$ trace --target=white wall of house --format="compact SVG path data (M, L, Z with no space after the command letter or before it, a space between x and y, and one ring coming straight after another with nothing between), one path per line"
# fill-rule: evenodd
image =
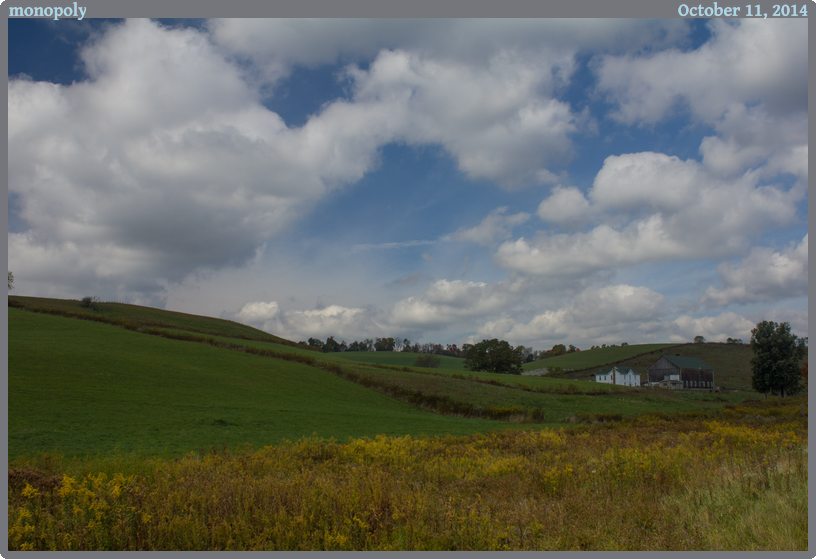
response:
M631 369L625 369L616 368L616 372L614 374L614 384L626 386L640 386L640 375ZM595 381L598 382L613 384L613 373L611 370L601 373L595 373Z

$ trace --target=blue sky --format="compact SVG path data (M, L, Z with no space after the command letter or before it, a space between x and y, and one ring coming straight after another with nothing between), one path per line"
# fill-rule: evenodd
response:
M807 20L112 20L58 21L9 19L9 266L19 295L78 298L86 295L241 321L290 339L404 337L424 343L461 343L496 337L539 350L562 342L583 348L602 343L745 339L758 320L788 321L798 335L807 336Z

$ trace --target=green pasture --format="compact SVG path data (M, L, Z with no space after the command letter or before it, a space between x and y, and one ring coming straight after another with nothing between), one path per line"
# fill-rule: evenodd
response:
M129 331L110 325L9 309L8 447L10 458L39 451L55 451L68 455L140 451L154 455L181 455L201 447L249 443L260 446L314 434L344 441L351 437L387 435L458 435L511 427L508 423L441 416L415 408L315 368L185 341L176 341Z
M632 389L581 381L554 381L541 378L541 387L562 389L569 386L575 387L576 393L544 393L524 390L508 386L500 386L458 378L452 375L399 371L371 367L358 370L370 377L421 392L426 395L443 396L467 402L482 407L519 407L533 409L541 409L544 413L544 422L552 424L564 421L575 412L594 413L615 413L625 416L635 415L650 411L660 411L668 413L719 409L725 403L745 398L748 394L732 394L730 399L705 392L675 391L642 388ZM508 384L523 377L515 375L495 375L499 381Z
M338 354L341 358L350 361L365 363L373 363L399 367L414 367L416 360L420 357L427 357L427 354L403 352L391 352L383 351L381 352L345 352ZM459 371L465 370L464 365L464 359L446 356L432 356L440 359L440 363L439 368L449 369Z
M639 355L657 350L676 346L677 344L641 344L600 348L585 350L527 363L522 368L527 371L543 368L558 367L567 370L577 370L595 367L599 367Z
M313 434L345 440L349 437L384 435L455 435L522 426L505 422L442 416L409 405L314 367L188 341L172 340L102 323L31 312L9 307L8 435L10 459L40 451L55 451L70 455L140 451L153 455L175 456L209 446L251 444L258 447ZM109 313L110 318L133 320L145 325L160 325L172 332L186 330L234 344L308 355L333 362L384 383L483 407L541 409L548 424L556 424L576 412L617 413L624 416L650 411L684 411L719 408L725 401L738 401L752 395L746 392L721 395L614 387L581 379L536 377L465 371L462 360L442 356L442 369L413 368L417 354L388 352L321 353L276 342L290 343L233 322L107 302L98 310L81 309L77 301L19 298L29 305L61 312ZM710 344L693 344L714 353L703 360L722 367L715 350L737 352L741 348ZM523 388L554 390L540 394ZM511 386L500 386L476 381L493 381ZM385 370L374 364L399 368Z

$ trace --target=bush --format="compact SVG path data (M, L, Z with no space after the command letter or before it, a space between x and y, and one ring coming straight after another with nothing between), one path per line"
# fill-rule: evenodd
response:
M95 297L87 296L80 301L80 306L84 308L90 308L94 310L97 310L97 305L100 301L98 297L94 296Z
M437 356L431 355L421 355L414 361L414 366L418 367L437 368L441 365L441 358Z

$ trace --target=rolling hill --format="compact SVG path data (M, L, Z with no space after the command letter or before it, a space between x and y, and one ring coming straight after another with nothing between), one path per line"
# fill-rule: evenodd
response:
M583 381L463 371L461 359L443 358L442 368L428 370L411 366L417 355L385 352L325 354L234 322L117 303L103 303L95 309L82 308L78 301L9 297L9 331L9 458L45 450L81 455L139 451L152 455L176 456L207 446L251 444L261 446L314 434L339 439L379 435L456 435L510 428L527 428L542 424L557 425L577 414L635 415L649 411L685 411L713 409L748 396L742 392L724 396L620 388ZM715 353L701 358L719 366Z

